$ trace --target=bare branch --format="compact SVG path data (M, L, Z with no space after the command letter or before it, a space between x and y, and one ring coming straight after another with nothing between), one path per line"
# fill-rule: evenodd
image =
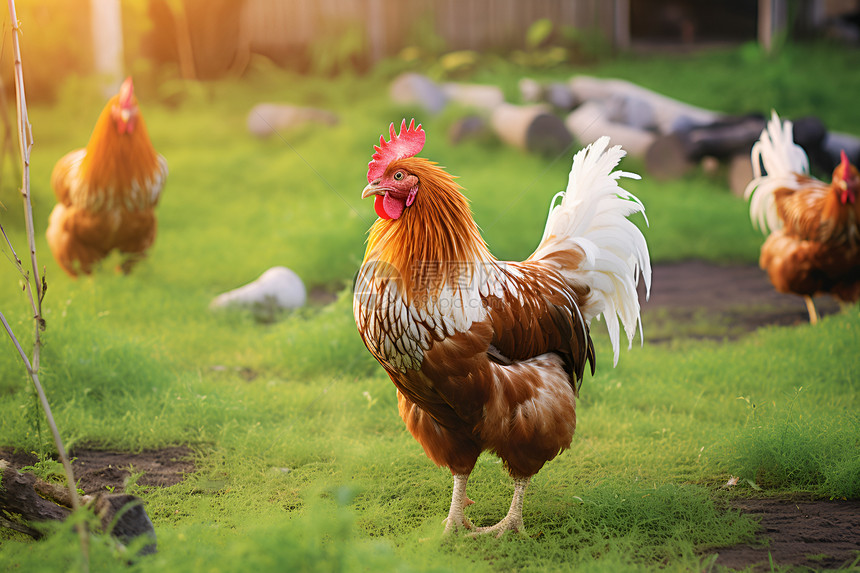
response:
M44 327L44 319L42 315L42 302L46 284L44 278L40 273L36 253L32 203L30 193L30 154L33 146L32 127L29 121L25 94L20 42L20 29L14 0L8 0L8 7L11 20L17 109L19 149L22 163L22 181L21 192L24 208L26 231L30 251L31 275L23 270L23 265L17 255L13 253L18 267L25 279L26 287L32 308L35 326L32 360L28 359L5 318L0 314L4 327L18 350L27 369L30 378L36 390L54 440L66 477L73 511L78 511L81 506L71 465L38 374L39 370L41 343L41 332ZM86 573L89 569L89 538L86 524L81 520L77 525L81 545L82 567Z

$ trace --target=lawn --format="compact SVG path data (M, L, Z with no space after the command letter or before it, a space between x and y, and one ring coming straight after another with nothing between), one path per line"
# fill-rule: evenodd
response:
M707 566L711 549L752 539L755 522L729 507L733 496L798 495L860 499L858 398L860 322L856 308L810 325L764 328L734 341L678 339L650 346L645 312L645 344L624 352L614 370L604 325L593 324L598 359L597 374L583 383L574 445L536 475L524 501L526 534L496 539L442 539L442 523L450 501L451 475L428 461L397 415L395 389L360 341L352 317L349 283L363 256L365 233L375 217L371 202L359 199L373 145L391 121L414 116L424 123L428 139L423 153L460 177L487 242L500 259L526 258L539 240L550 199L566 182L570 157L550 161L487 141L451 146L445 136L451 116L427 117L419 110L394 106L387 99L388 71L334 79L294 75L257 60L245 78L194 85L139 85L139 96L151 138L171 167L159 214L159 235L150 255L130 276L117 276L110 260L94 276L72 281L54 263L43 237L54 198L49 185L52 166L66 151L84 144L103 103L88 80L68 81L56 105L31 105L34 140L32 178L39 262L47 269L42 377L67 445L133 451L188 444L198 471L171 488L128 487L143 499L158 534L159 554L128 564L101 538L92 544L93 571L397 570L402 571L576 570L583 571L691 570ZM584 67L533 71L492 59L468 79L501 84L512 99L520 76L561 79L577 73L626 78L691 103L733 113L774 109L787 116L815 113L836 130L860 134L860 114L852 96L860 87L858 52L818 45L787 48L771 58L749 47L690 56L624 57ZM716 262L755 262L762 239L751 227L746 204L730 194L723 179L696 172L675 182L644 180L626 185L645 205L651 226L645 230L654 263L699 258ZM207 307L213 296L252 280L272 265L287 265L328 300L266 325L241 312L213 313ZM31 451L51 450L23 369L9 341L0 345L0 445ZM75 570L78 540L68 525L38 544L0 528L0 565L5 571ZM298 130L260 141L249 136L244 125L250 107L265 100L331 108L341 119L335 127ZM470 482L470 518L479 525L492 524L506 512L513 487L497 458L482 455ZM30 316L11 262L1 259L0 307L27 349L31 343ZM8 164L0 190L0 221L19 253L26 251L20 204ZM643 173L642 163L625 159L623 169ZM731 475L742 478L737 488L722 488Z

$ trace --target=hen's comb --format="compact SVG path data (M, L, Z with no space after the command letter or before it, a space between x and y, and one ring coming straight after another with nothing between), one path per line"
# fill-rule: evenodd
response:
M132 105L134 90L132 79L130 76L125 79L120 88L119 93L119 103L121 108L130 108Z
M396 160L414 156L421 151L424 145L426 136L420 124L416 127L414 118L407 127L403 118L400 128L400 132L398 135L392 122L389 128L390 140L386 142L384 136L380 136L380 144L374 146L375 153L369 163L367 177L369 183L381 177L390 163Z
M841 151L841 160L840 165L842 169L842 178L844 179L848 178L849 174L850 167L850 163L846 153L843 148Z

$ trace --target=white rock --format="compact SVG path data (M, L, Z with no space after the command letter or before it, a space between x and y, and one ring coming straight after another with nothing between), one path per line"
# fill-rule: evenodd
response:
M305 287L301 279L294 271L282 266L276 266L267 270L256 280L248 284L215 297L210 304L210 309L215 309L233 307L250 309L259 318L263 320L273 320L278 311L299 308L305 304L307 296Z

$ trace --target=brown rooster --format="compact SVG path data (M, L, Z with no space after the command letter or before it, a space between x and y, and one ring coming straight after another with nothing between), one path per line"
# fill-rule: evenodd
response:
M816 294L829 293L843 303L852 303L860 299L860 176L856 167L851 165L844 151L829 184L809 176L809 161L802 148L793 142L791 121L782 122L775 112L752 151L752 162L755 176L744 194L750 201L751 220L764 232L771 231L761 249L760 265L768 274L777 291L802 295L806 303L811 323L817 323L817 315L812 298Z
M58 202L51 214L47 234L48 243L57 262L69 275L76 277L79 273L90 274L94 265L116 248L124 257L119 268L127 274L153 243L156 233L156 220L154 212L168 173L166 160L156 152L151 143L135 95L131 78L126 78L117 95L109 100L99 117L86 148L70 152L58 161L52 173L52 185Z
M450 469L455 481L445 532L472 525L465 515L467 480L482 450L498 454L516 484L509 514L494 526L476 529L476 533L522 530L522 501L529 479L561 451L569 447L576 424L575 403L587 363L594 369L594 350L588 328L593 317L604 314L617 361L620 317L631 344L640 319L636 286L640 270L650 288L650 260L643 234L625 217L645 210L637 199L618 185L619 177L636 175L613 170L625 153L618 146L607 149L608 138L602 138L574 157L568 189L554 198L544 235L535 253L524 262L504 262L492 257L471 215L469 205L454 178L434 163L414 156L424 147L425 131L403 121L398 135L392 123L389 142L382 137L371 160L362 197L374 196L378 219L370 230L365 258L356 281L353 315L367 348L386 370L397 389L400 416L432 462Z

